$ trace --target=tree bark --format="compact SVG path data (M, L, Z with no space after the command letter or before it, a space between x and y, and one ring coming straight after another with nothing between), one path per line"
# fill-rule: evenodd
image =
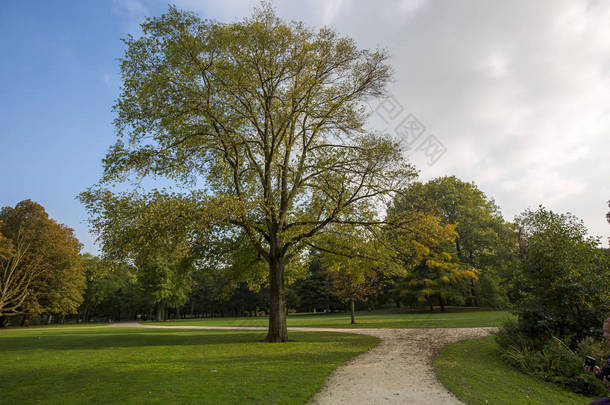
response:
M163 321L164 309L163 304L159 302L157 305L157 311L156 320L159 322Z
M288 339L287 335L286 316L286 303L284 279L284 267L283 256L272 256L270 262L270 289L269 293L270 305L270 311L268 333L264 341L273 343L282 342L286 342Z
M353 299L351 299L350 302L350 310L351 320L351 324L355 324L355 303Z
M439 298L440 308L441 312L445 312L445 305L444 301L442 297L443 296L439 294Z
M477 307L478 307L478 302L475 291L475 284L474 279L471 279L471 285L470 289L472 300L472 306ZM471 249L469 252L470 264L474 263L473 252Z
M471 279L470 294L471 292L471 302L472 306L477 307L478 307L478 301L476 296L475 289L474 290L475 284L474 279Z
M49 314L47 320L47 324L51 324L52 323L53 315L51 314Z
M0 328L3 328L7 326L8 324L8 317L3 315L4 316L0 316Z

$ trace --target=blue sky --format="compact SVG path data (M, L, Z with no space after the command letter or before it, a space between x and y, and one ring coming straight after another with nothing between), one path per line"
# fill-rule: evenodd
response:
M97 181L101 174L101 160L107 149L115 141L112 106L119 92L118 58L122 55L123 45L120 39L134 28L132 15L118 3L110 1L14 1L2 3L0 10L0 46L4 53L0 61L0 157L0 206L13 205L24 199L31 199L43 205L51 217L75 229L77 237L85 244L86 250L93 251L92 238L87 232L86 213L79 201L75 200L77 194Z
M390 95L403 107L402 117L412 113L446 147L446 153L433 165L428 165L424 156L414 154L409 157L421 171L422 180L444 175L456 175L465 181L473 181L489 196L495 198L508 221L524 209L542 204L558 212L571 212L583 219L592 234L610 238L610 227L605 219L610 192L610 59L610 2L579 0L465 0L458 2L436 2L428 0L388 0L381 3L359 0L273 0L280 17L301 20L316 28L327 24L348 35L365 47L384 47L390 52L395 73ZM144 15L159 15L168 8L165 0L136 0L76 1L57 0L51 1L5 1L0 4L0 190L0 206L12 206L26 198L42 204L52 218L73 228L87 251L96 252L92 236L87 232L86 211L74 197L100 179L102 157L115 140L112 106L119 92L120 81L118 63L124 48L120 39L130 33L137 34ZM175 0L177 6L224 22L247 16L258 0ZM392 131L397 121L384 124L373 117L372 125L378 129Z

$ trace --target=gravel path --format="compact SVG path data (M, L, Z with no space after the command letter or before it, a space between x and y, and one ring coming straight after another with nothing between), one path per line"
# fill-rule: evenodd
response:
M290 328L288 330L357 333L375 336L381 339L380 343L371 350L356 357L334 371L311 401L309 405L344 404L409 404L446 405L463 404L455 396L444 387L434 372L432 363L435 354L444 346L462 340L489 335L497 328L432 328L410 329L342 329L320 328ZM237 327L171 326L147 325L134 322L127 323L114 323L106 326L88 327L93 328L134 327L139 328L174 329L228 330L266 330L266 327Z
M381 343L368 352L358 356L336 370L326 381L323 387L311 401L310 405L341 404L412 404L441 405L463 404L444 387L434 372L432 363L434 355L444 346L460 340L489 335L496 328L452 328L450 329L375 329L345 330L353 332L373 335L381 338Z

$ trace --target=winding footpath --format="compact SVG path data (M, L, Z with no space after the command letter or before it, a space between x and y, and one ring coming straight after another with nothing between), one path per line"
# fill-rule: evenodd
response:
M411 404L442 405L463 404L454 395L445 388L436 375L433 368L433 357L442 347L460 340L489 335L496 328L464 328L462 329L373 329L351 330L352 332L368 334L379 337L382 341L370 351L356 357L333 372L322 388L311 401L311 405L340 404Z
M444 346L462 340L489 335L497 328L429 328L397 329L351 329L317 328L290 328L288 330L356 333L370 335L380 338L381 342L369 351L357 356L338 368L330 375L311 401L309 405L360 404L383 405L400 404L452 405L464 404L443 386L433 370L433 357ZM106 328L125 327L167 329L235 330L267 330L267 327L226 327L146 325L134 322L113 324L90 328Z

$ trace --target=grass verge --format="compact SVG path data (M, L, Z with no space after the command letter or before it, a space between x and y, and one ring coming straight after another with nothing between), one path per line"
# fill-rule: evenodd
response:
M199 404L203 403L224 404L249 403L282 404L305 404L335 368L352 357L374 346L379 340L371 336L331 333L292 332L290 336L294 341L282 344L270 344L261 342L266 333L255 331L207 331L136 329L88 329L68 330L54 329L41 331L9 330L0 333L0 404L24 403L69 404L98 403L110 404L137 403L164 404Z
M492 337L485 337L459 342L446 347L435 357L434 366L437 374L445 386L468 405L488 404L509 405L539 405L553 404L582 405L587 403L593 399L572 393L535 377L524 374L503 362L500 358L497 345Z
M289 327L313 327L336 328L449 328L472 327L494 327L502 325L506 320L513 316L507 311L478 311L476 312L417 313L357 313L355 325L350 325L350 314L292 314L287 317L287 323ZM222 318L210 318L175 320L163 322L147 322L151 324L164 325L217 326L268 326L268 317L246 317L234 318L224 317Z

